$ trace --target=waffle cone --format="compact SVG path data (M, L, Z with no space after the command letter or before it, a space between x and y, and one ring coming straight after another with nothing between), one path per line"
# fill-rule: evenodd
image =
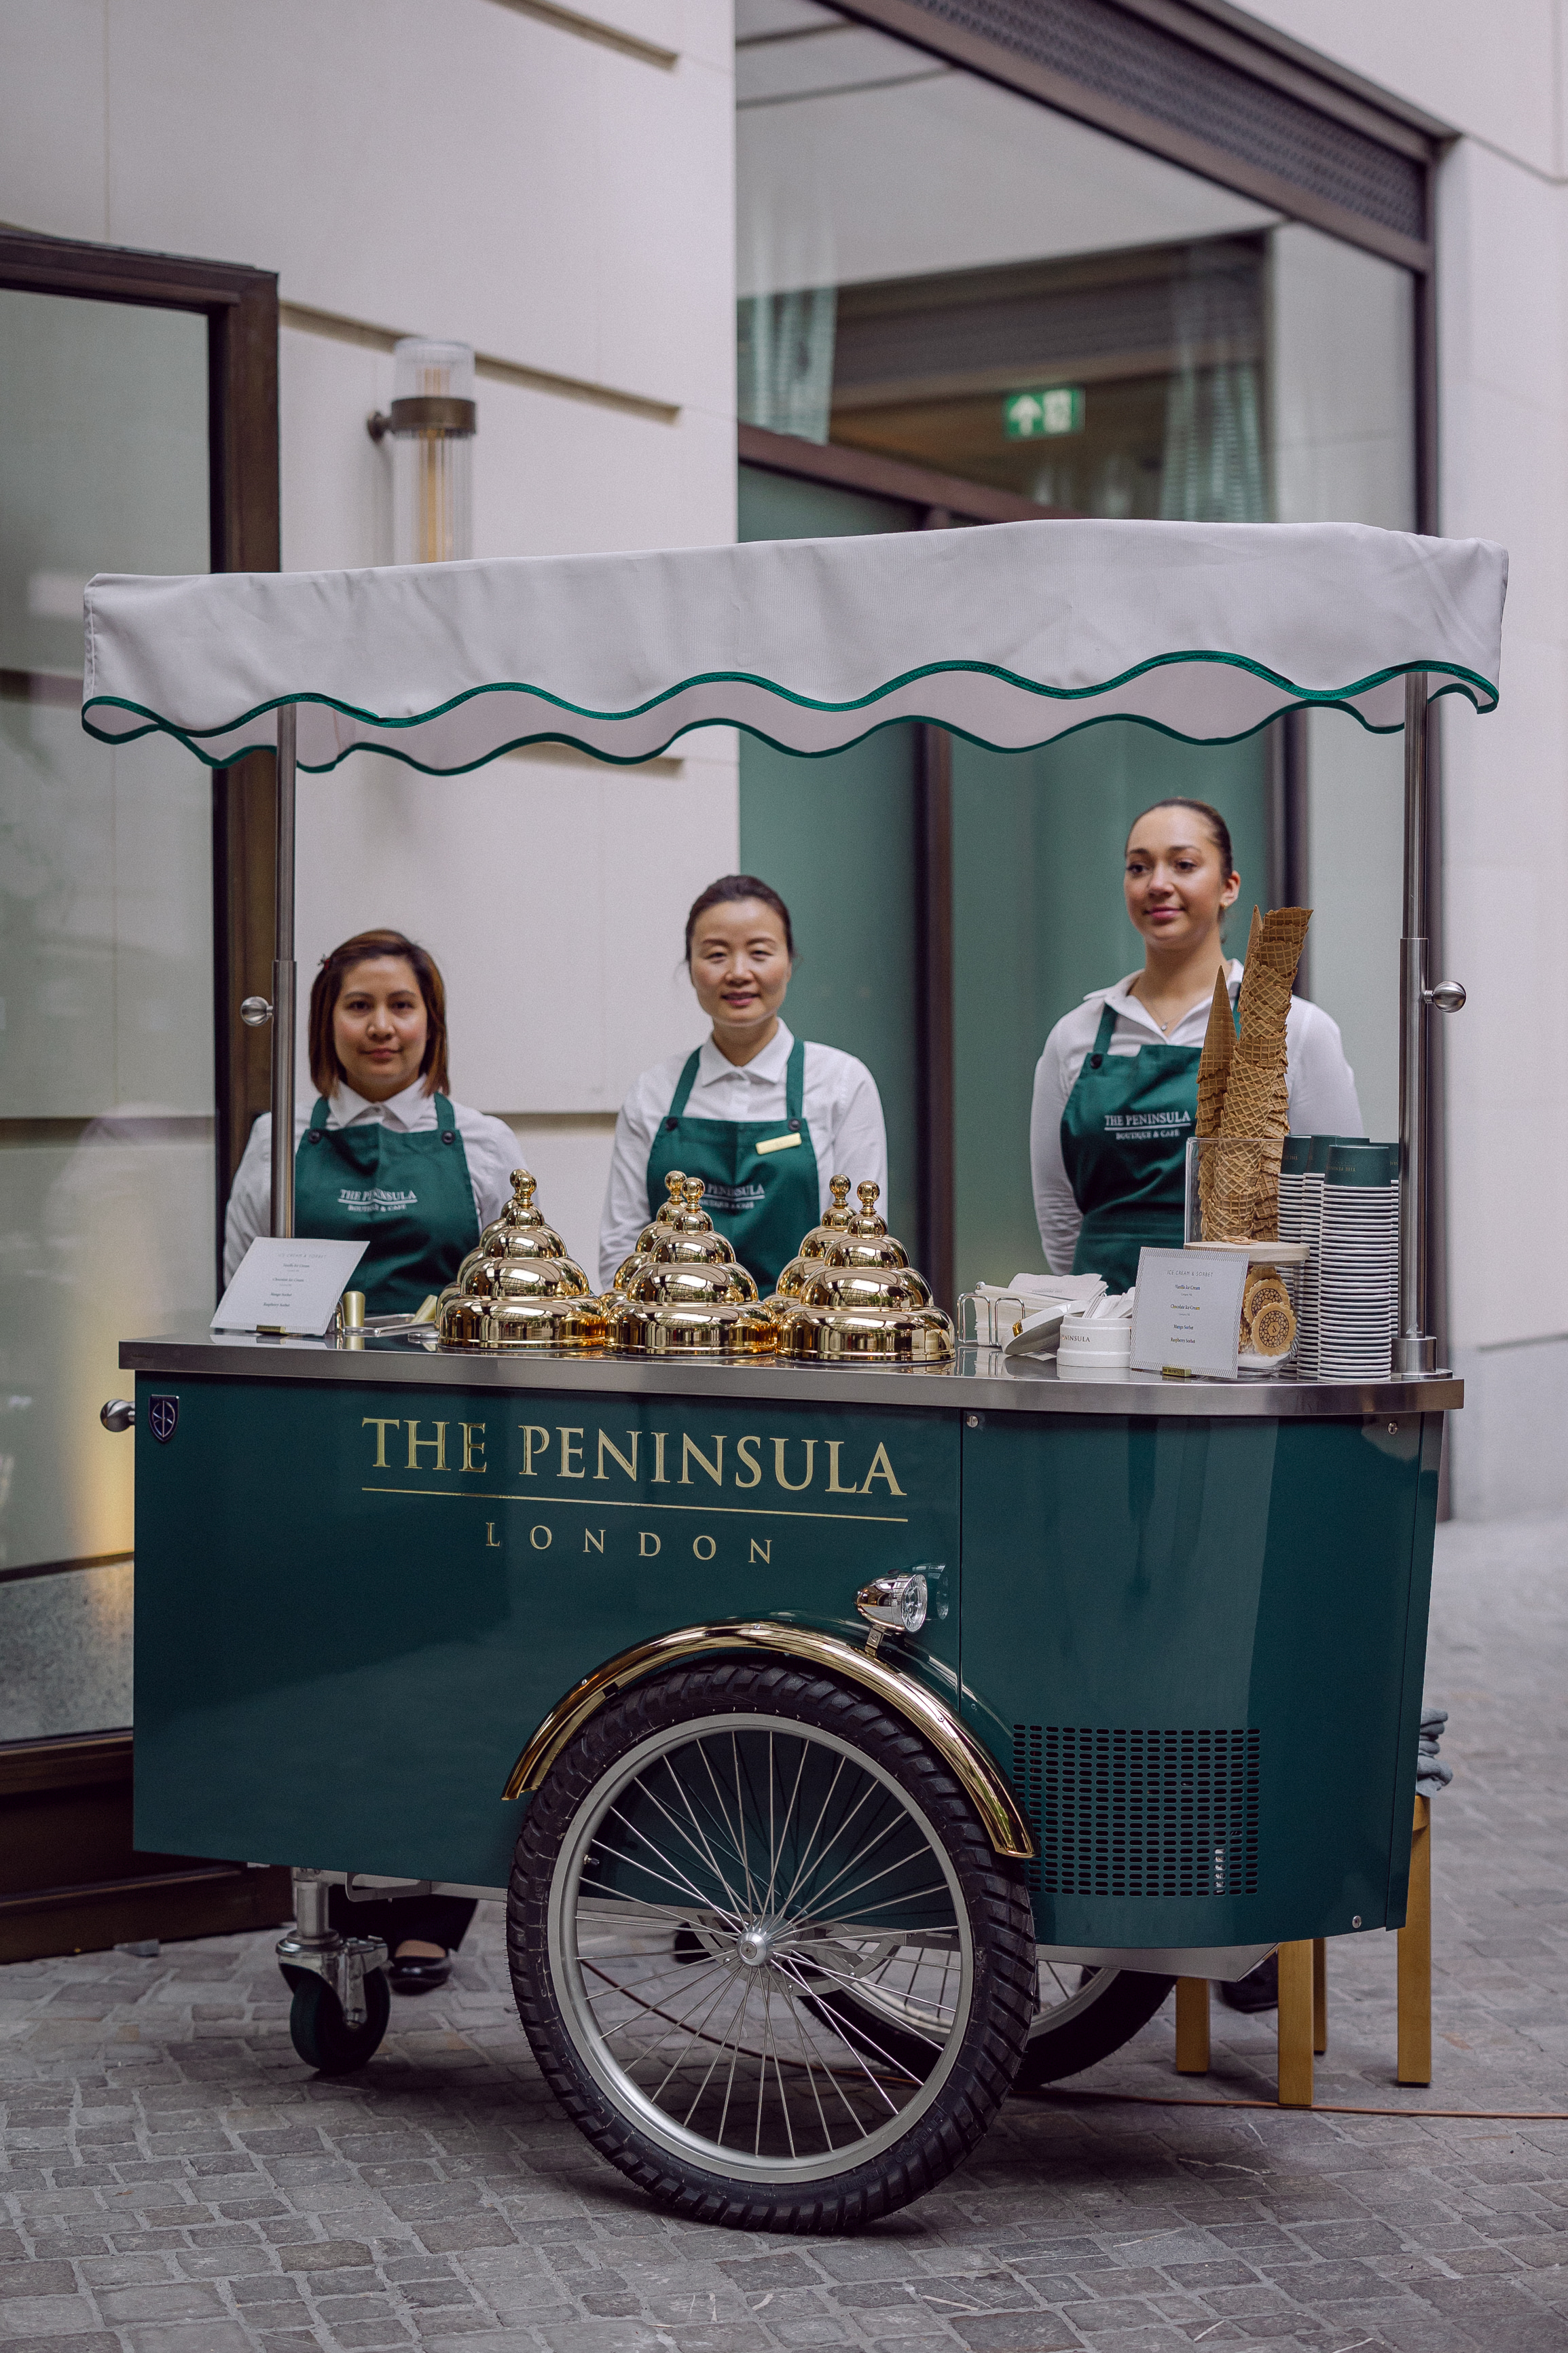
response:
M1256 958L1245 970L1239 1002L1243 1032L1282 1036L1291 999L1291 978Z
M1263 923L1258 946L1261 961L1293 982L1312 913L1309 908L1287 907L1272 911Z
M1273 1094L1273 1067L1258 1065L1238 1052L1233 1063L1219 1128L1222 1138L1256 1138L1267 1133L1266 1123Z
M1237 1039L1226 972L1223 966L1217 975L1199 1065L1197 1134L1205 1135L1218 1134L1230 1067L1234 1057Z

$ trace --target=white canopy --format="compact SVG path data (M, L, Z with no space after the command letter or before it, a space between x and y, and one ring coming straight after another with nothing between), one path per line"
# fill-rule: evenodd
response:
M1343 706L1377 731L1403 725L1405 673L1418 670L1488 712L1498 695L1507 554L1492 543L1424 538L1352 524L1275 525L1068 521L646 553L300 574L97 577L87 589L83 724L110 743L162 728L216 766L275 742L277 705L299 704L299 765L321 771L369 746L435 773L463 771L531 740L565 740L606 761L644 760L694 726L732 723L797 754L825 754L895 721L927 720L1002 750L1026 749L1100 719L1129 716L1199 743L1251 733L1294 702Z

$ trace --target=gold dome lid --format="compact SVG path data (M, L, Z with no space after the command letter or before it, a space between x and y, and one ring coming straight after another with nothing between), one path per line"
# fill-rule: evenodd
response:
M703 1181L688 1176L681 1185L682 1209L661 1229L656 1223L650 1246L619 1271L616 1286L603 1302L610 1344L617 1349L638 1354L752 1355L773 1351L773 1323L758 1302L756 1282L700 1207Z
M632 1252L623 1261L613 1280L612 1289L617 1291L623 1287L623 1280L631 1271L640 1257L648 1250L656 1240L684 1214L682 1192L686 1178L683 1171L673 1169L666 1174L667 1199L659 1208L655 1218L641 1232Z
M868 1179L858 1187L862 1211L824 1244L819 1260L810 1265L796 1297L772 1302L779 1330L779 1352L785 1356L832 1361L880 1360L930 1365L950 1361L956 1351L952 1323L932 1303L929 1285L910 1265L908 1255L875 1211L880 1187Z
M838 1174L828 1180L833 1203L823 1214L820 1222L803 1238L795 1256L780 1270L773 1293L766 1305L775 1314L789 1303L798 1298L807 1277L816 1271L829 1244L854 1224L856 1213L847 1207L850 1179Z
M604 1345L605 1319L584 1272L566 1254L564 1244L532 1205L536 1179L523 1169L512 1172L513 1197L462 1262L452 1283L441 1293L436 1322L442 1345L457 1348L596 1347Z

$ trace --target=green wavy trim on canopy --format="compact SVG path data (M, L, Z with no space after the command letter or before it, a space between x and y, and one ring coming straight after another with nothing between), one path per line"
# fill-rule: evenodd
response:
M418 714L389 718L314 691L272 698L226 723L200 731L179 728L126 697L93 694L82 706L83 731L111 745L132 742L152 732L167 733L211 767L227 767L254 750L275 749L271 740L229 749L218 759L202 749L202 738L235 733L288 703L316 703L366 726L395 731L423 726L483 694L521 692L574 716L618 725L644 715L694 686L734 684L756 687L800 708L836 714L866 709L920 679L962 673L989 676L1018 691L1052 702L1079 702L1108 693L1156 669L1186 662L1213 662L1243 670L1284 691L1295 707L1345 710L1370 733L1400 733L1404 723L1380 729L1363 717L1350 699L1402 676L1421 672L1450 680L1427 699L1462 692L1483 717L1497 706L1498 692L1486 679L1460 665L1421 659L1384 669L1336 690L1306 690L1264 665L1233 654L1191 650L1151 659L1099 685L1077 689L1056 688L1023 678L997 665L966 660L927 664L898 676L864 696L839 704L817 700L749 672L695 673L637 706L619 712L595 712L522 681L498 681L468 689ZM379 751L428 775L461 775L535 742L565 742L605 765L636 765L658 755L680 736L706 726L731 725L795 757L830 757L892 724L934 724L985 749L1026 752L1082 731L1081 727L1123 718L1179 741L1216 745L1244 741L1282 715L1278 712L1231 735L1195 737L1137 712L1101 712L1029 744L1002 747L936 716L909 712L874 723L846 742L815 752L802 752L749 722L721 717L686 721L658 746L624 755L603 752L563 729L533 729L458 767L437 768L385 743L354 744L320 766L300 764L308 773L327 774L355 751ZM87 713L96 708L120 708L143 718L145 726L116 734L93 725Z

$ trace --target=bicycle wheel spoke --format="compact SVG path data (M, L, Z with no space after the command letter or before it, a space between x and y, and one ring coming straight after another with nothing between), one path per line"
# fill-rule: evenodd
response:
M948 1851L901 1784L845 1731L818 1729L809 1716L736 1711L642 1735L583 1800L551 1933L568 1962L563 2013L595 2075L639 2131L723 2174L760 2180L822 2178L891 2146L954 2067L975 1987L970 1920Z

